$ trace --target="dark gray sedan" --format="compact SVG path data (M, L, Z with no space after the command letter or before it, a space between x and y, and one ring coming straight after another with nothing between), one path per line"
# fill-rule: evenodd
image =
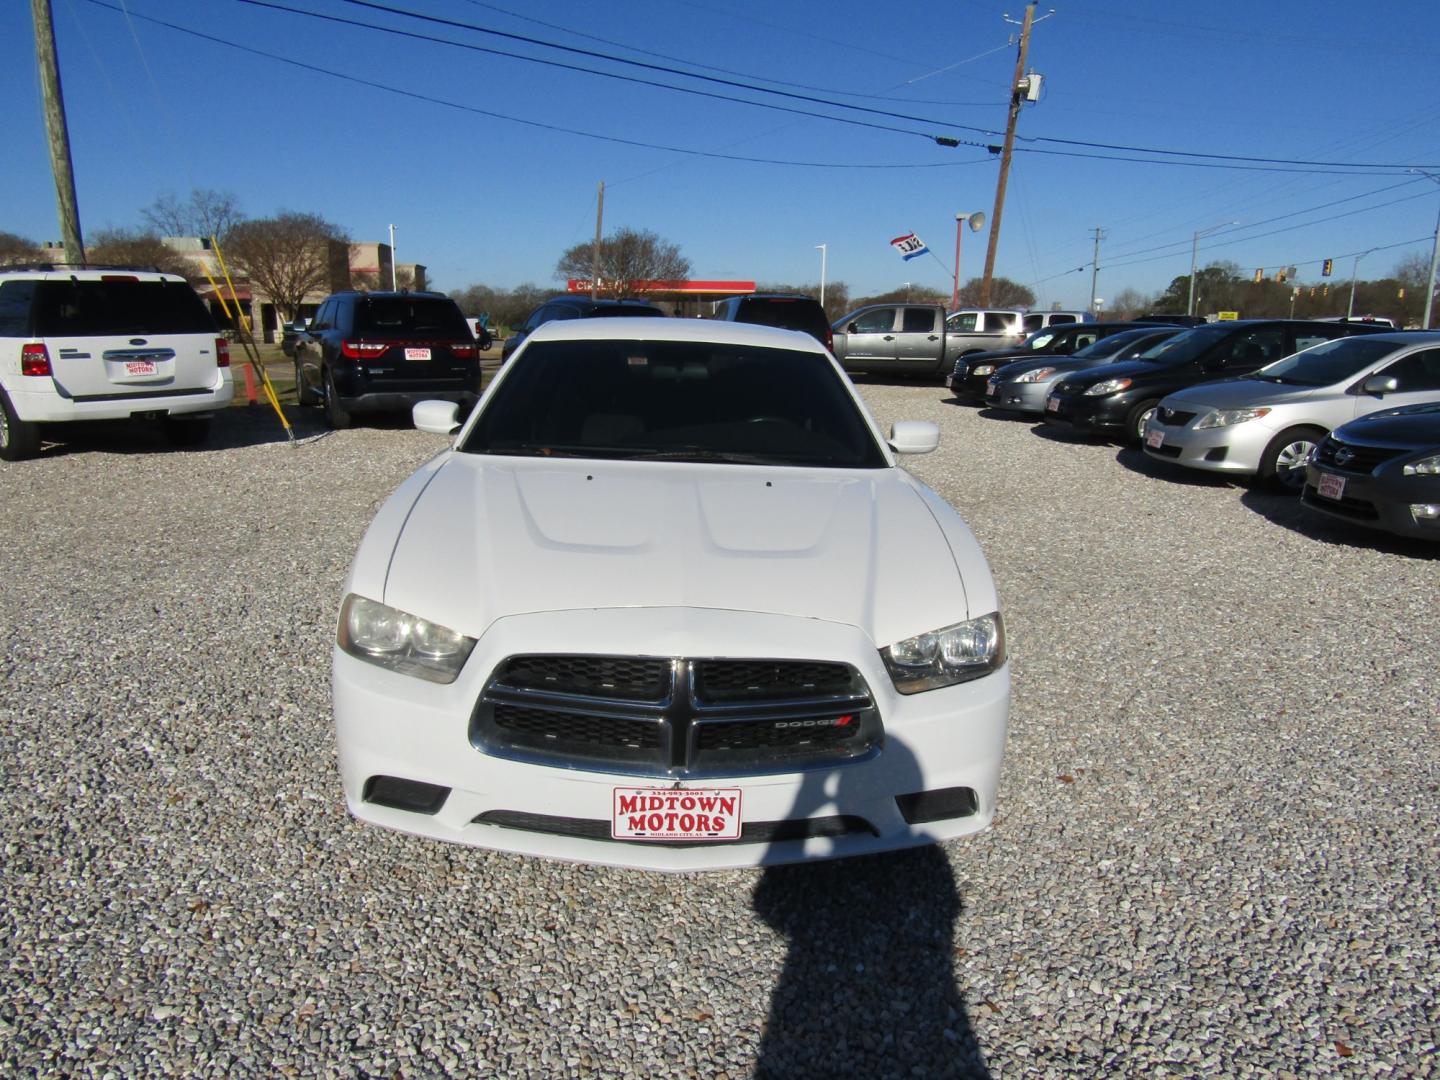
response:
M1043 414L1046 396L1055 383L1064 375L1077 370L1134 358L1156 345L1183 331L1185 326L1142 326L1103 338L1068 356L1047 356L1016 361L1000 368L989 377L986 384L985 403L992 408L1021 413Z

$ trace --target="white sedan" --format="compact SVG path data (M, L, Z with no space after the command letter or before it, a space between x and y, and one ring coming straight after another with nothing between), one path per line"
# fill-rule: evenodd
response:
M343 784L350 811L361 820L434 838L550 857L666 871L748 866L878 852L976 833L992 822L1011 694L1003 626L992 577L973 535L948 503L896 464L896 454L933 451L940 435L932 422L897 422L885 440L832 355L807 334L694 319L618 319L550 322L529 336L447 448L399 487L371 522L346 582L333 658L333 698ZM454 405L428 401L414 407L417 427L445 435L458 429Z

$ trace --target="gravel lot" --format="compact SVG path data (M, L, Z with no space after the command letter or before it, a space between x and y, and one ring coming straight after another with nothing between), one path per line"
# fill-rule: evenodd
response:
M1425 1076L1435 1071L1440 986L1436 551L1311 520L1295 502L1204 478L1178 478L1132 450L1056 439L946 403L937 387L864 385L878 418L936 418L944 428L941 450L912 466L964 513L984 545L1000 585L1015 663L1015 702L998 825L979 839L892 857L769 871L673 876L563 865L427 842L352 823L340 798L329 712L328 653L340 583L365 525L388 492L444 441L391 425L323 435L311 415L294 450L262 409L231 409L205 451L173 453L147 434L101 432L36 461L0 467L3 844L0 1074L11 1075L672 1076Z

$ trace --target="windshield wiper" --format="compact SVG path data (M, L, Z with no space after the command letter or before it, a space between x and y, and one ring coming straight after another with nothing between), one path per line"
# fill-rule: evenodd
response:
M690 447L669 450L641 451L628 455L631 460L712 462L767 465L780 465L791 464L787 460L770 456L716 450L698 447Z

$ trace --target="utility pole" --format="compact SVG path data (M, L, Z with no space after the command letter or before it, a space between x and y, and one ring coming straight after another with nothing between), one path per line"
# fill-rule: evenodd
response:
M58 206L66 261L72 263L85 263L85 255L80 227L75 187L53 29L50 0L31 0L32 14L35 27L36 52L42 92L52 169L56 186Z
M391 274L391 292L398 291L396 262L395 235L396 226L392 223L389 228Z
M1094 235L1094 253L1092 261L1092 278L1090 294L1090 309L1092 314L1096 314L1096 293L1098 270L1098 257L1101 240L1105 238L1105 232L1103 228L1096 226L1093 231Z
M597 299L600 268L600 251L602 234L604 187L604 181L599 181L596 226L594 244L592 250L592 262L590 295L592 300Z
M1051 16L1053 10L1040 20L1034 18L1036 3L1032 0L1026 6L1020 38L1016 66L1010 89L1010 105L1001 162L981 290L980 305L984 307L990 304L991 287L1009 169L1012 155L1016 124L1021 107L1029 91L1024 74L1031 30L1035 22Z

